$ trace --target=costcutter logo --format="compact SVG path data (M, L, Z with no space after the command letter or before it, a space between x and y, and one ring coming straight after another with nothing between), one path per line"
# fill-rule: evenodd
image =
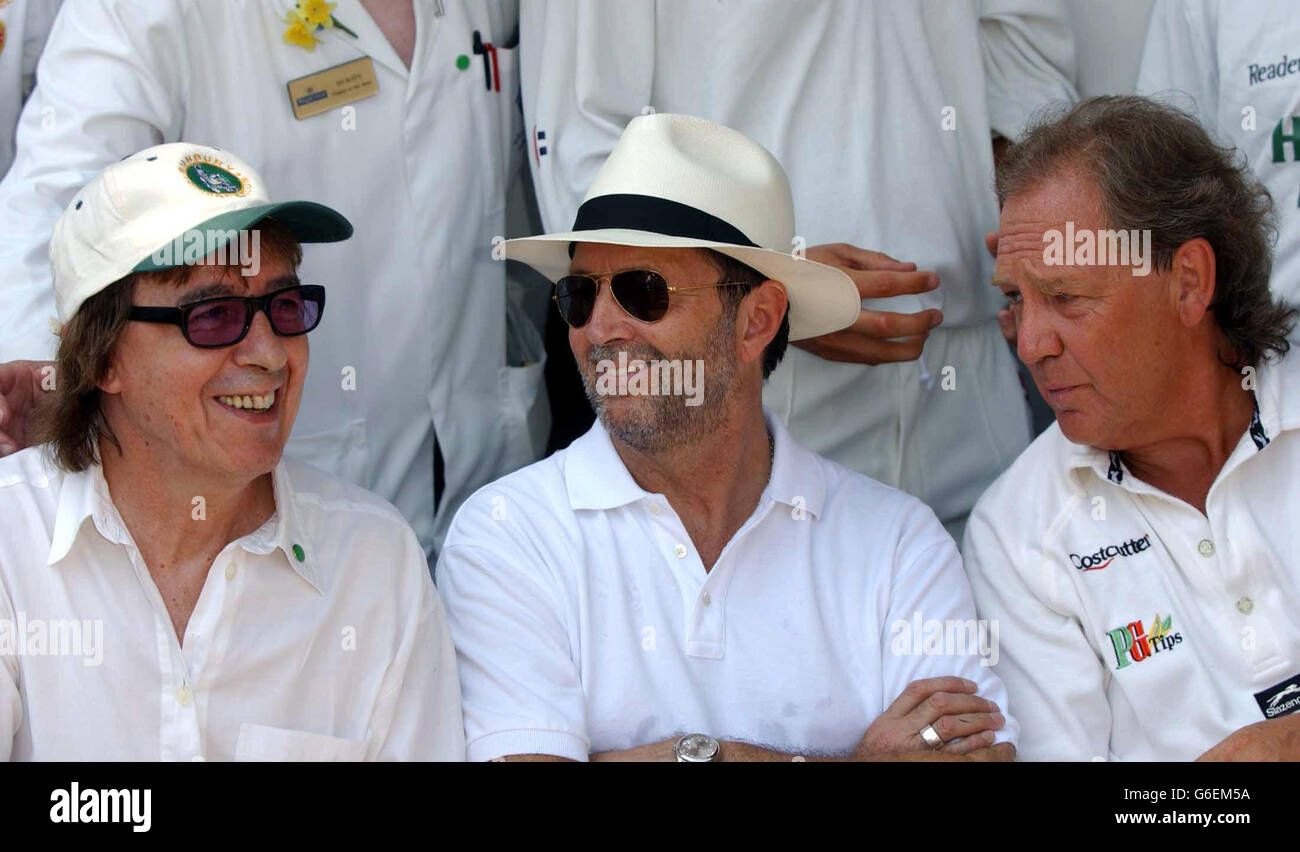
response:
M1073 566L1078 570L1085 571L1100 570L1105 568L1113 562L1115 558L1132 556L1151 548L1149 533L1139 538L1132 539L1117 545L1108 545L1100 548L1092 554L1082 555L1070 553L1069 557Z
M1162 651L1170 651L1184 640L1181 634L1172 632L1172 615L1161 618L1157 613L1149 630L1144 628L1141 621L1135 621L1121 627L1110 630L1106 635L1111 641L1117 662L1116 669L1122 669L1134 662L1142 662Z

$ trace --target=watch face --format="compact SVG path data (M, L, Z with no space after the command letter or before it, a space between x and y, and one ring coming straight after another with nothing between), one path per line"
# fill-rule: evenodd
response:
M701 734L692 734L684 737L680 742L678 752L683 759L693 762L707 762L712 760L717 754L719 746L715 739Z

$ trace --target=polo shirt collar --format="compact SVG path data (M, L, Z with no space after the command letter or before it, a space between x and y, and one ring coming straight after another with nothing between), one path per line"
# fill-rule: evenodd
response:
M765 410L765 420L774 442L774 455L771 476L763 497L798 509L803 509L815 517L822 513L826 495L826 483L822 460L793 439L780 419Z
M605 427L598 418L588 432L573 442L565 453L565 473L566 489L571 507L575 510L609 510L652 496L636 483L619 456Z
M1286 386L1300 388L1300 358L1292 356L1274 364L1262 364L1256 372L1255 409L1248 431L1257 451L1262 451L1280 432L1300 428L1300 393L1285 393ZM1099 477L1116 484L1124 484L1130 477L1119 452L1068 442L1067 468L1071 471L1090 468Z
M1257 370L1257 387L1256 394L1259 424L1270 439L1284 431L1300 428L1300 354L1292 352L1275 364L1264 364Z
M95 464L86 470L64 474L60 489L47 565L53 566L65 559L85 527L86 519L92 519L95 530L108 541L125 546L132 544L130 535L113 502L100 465ZM289 476L282 459L272 471L275 512L257 530L238 540L239 546L250 553L267 554L279 548L291 568L319 592L324 592L321 580L308 557L312 552ZM305 558L298 560L295 545Z
M642 500L653 496L636 483L618 454L606 429L597 419L590 430L574 442L566 452L565 471L566 488L571 507L575 510L608 510ZM825 477L818 458L794 441L780 420L765 410L764 419L774 443L772 472L760 502L774 501L807 511L816 517L822 512L826 493Z

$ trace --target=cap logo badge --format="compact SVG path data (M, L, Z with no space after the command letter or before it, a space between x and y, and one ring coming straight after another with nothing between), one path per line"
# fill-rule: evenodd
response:
M188 156L181 160L179 169L195 187L209 194L243 196L247 194L250 188L246 180L231 170L224 162L196 153Z

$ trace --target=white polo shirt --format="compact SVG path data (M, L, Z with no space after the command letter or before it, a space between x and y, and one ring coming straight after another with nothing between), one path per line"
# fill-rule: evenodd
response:
M276 512L258 530L227 545L214 561L180 644L160 594L110 496L100 467L66 475L45 461L42 448L33 448L0 460L0 760L108 761L205 760L463 760L464 744L455 661L441 604L431 583L420 544L397 510L377 497L301 463L283 461L273 472Z
M1053 424L982 497L972 514L963 548L980 615L1000 622L1002 675L1021 723L1020 756L1026 759L1186 760L1195 758L1240 727L1300 709L1300 667L1300 399L1300 358L1293 353L1278 366L1260 368L1257 378L1258 417L1230 455L1208 492L1205 514L1135 478L1117 455L1069 442Z
M973 621L973 602L955 546L930 510L917 500L814 455L794 442L778 420L766 417L775 441L773 472L756 508L707 573L681 521L663 495L647 493L634 482L600 422L570 447L478 491L456 515L438 564L437 581L444 597L460 664L469 759L484 760L510 754L543 753L585 761L592 752L625 749L693 731L790 752L847 752L911 680L953 674L977 681L982 695L1007 708L1003 686L981 660L975 639L957 650L911 636L928 621ZM998 739L1014 740L1017 724L1010 718Z

